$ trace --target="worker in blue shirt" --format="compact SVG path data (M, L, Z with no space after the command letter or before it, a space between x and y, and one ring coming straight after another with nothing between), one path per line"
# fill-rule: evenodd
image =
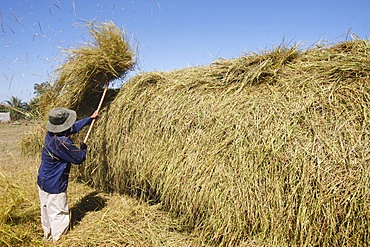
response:
M83 142L78 148L72 141L69 136L81 130L84 126L89 125L92 121L98 117L98 113L94 112L92 116L76 121L77 116L75 111L64 108L55 108L50 110L46 127L48 131L45 138L45 142L41 156L41 164L38 171L37 183L39 188L39 192L41 207L41 221L44 232L44 239L51 239L55 242L64 234L68 231L70 220L66 190L68 186L68 180L71 164L81 164L86 158L86 153L87 145Z

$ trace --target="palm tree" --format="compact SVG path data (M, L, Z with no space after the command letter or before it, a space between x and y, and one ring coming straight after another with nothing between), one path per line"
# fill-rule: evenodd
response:
M18 97L14 96L12 96L8 99L10 100L5 100L5 103L10 106L10 112L12 120L18 120L25 114L21 114L22 111L23 113L26 109L26 107L25 107L27 104L21 101L23 100Z
M21 110L22 104L22 100L19 98L15 96L12 96L8 99L10 100L5 100L6 103L10 106L14 108L20 108Z

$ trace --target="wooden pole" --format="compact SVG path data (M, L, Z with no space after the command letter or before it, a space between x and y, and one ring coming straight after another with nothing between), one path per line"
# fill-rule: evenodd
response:
M102 95L100 102L96 111L99 112L103 102L108 89L109 83L110 82L107 82ZM92 123L91 123L88 131L86 136L84 140L84 143L86 143L91 131L94 124L96 120L97 119L93 119Z

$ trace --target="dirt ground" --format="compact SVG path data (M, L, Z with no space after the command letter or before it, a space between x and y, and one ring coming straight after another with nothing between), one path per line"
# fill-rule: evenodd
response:
M36 180L38 167L40 162L40 154L36 153L32 156L22 156L20 142L25 133L32 130L35 125L29 124L14 125L8 124L0 124L0 191L2 195L1 206L12 205L8 220L0 225L0 236L0 246L199 246L194 242L195 237L181 229L178 221L169 214L161 210L161 204L151 205L125 195L108 194L90 187L84 183L78 182L71 176L68 191L69 205L72 217L71 224L72 230L55 244L41 240L43 235L40 222L39 209L39 203Z

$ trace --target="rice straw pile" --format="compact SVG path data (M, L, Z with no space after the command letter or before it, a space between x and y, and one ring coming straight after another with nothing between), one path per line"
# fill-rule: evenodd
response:
M280 46L273 50L258 54L251 54L232 60L220 60L208 66L188 68L176 71L143 73L132 78L121 89L114 101L106 108L91 137L94 141L90 146L90 154L85 165L80 167L83 178L95 186L110 191L125 193L156 203L161 203L164 208L180 218L184 228L199 236L199 242L221 246L363 246L369 245L370 205L369 182L370 140L370 42L366 40L353 40L330 46L299 50L297 46L289 47Z

